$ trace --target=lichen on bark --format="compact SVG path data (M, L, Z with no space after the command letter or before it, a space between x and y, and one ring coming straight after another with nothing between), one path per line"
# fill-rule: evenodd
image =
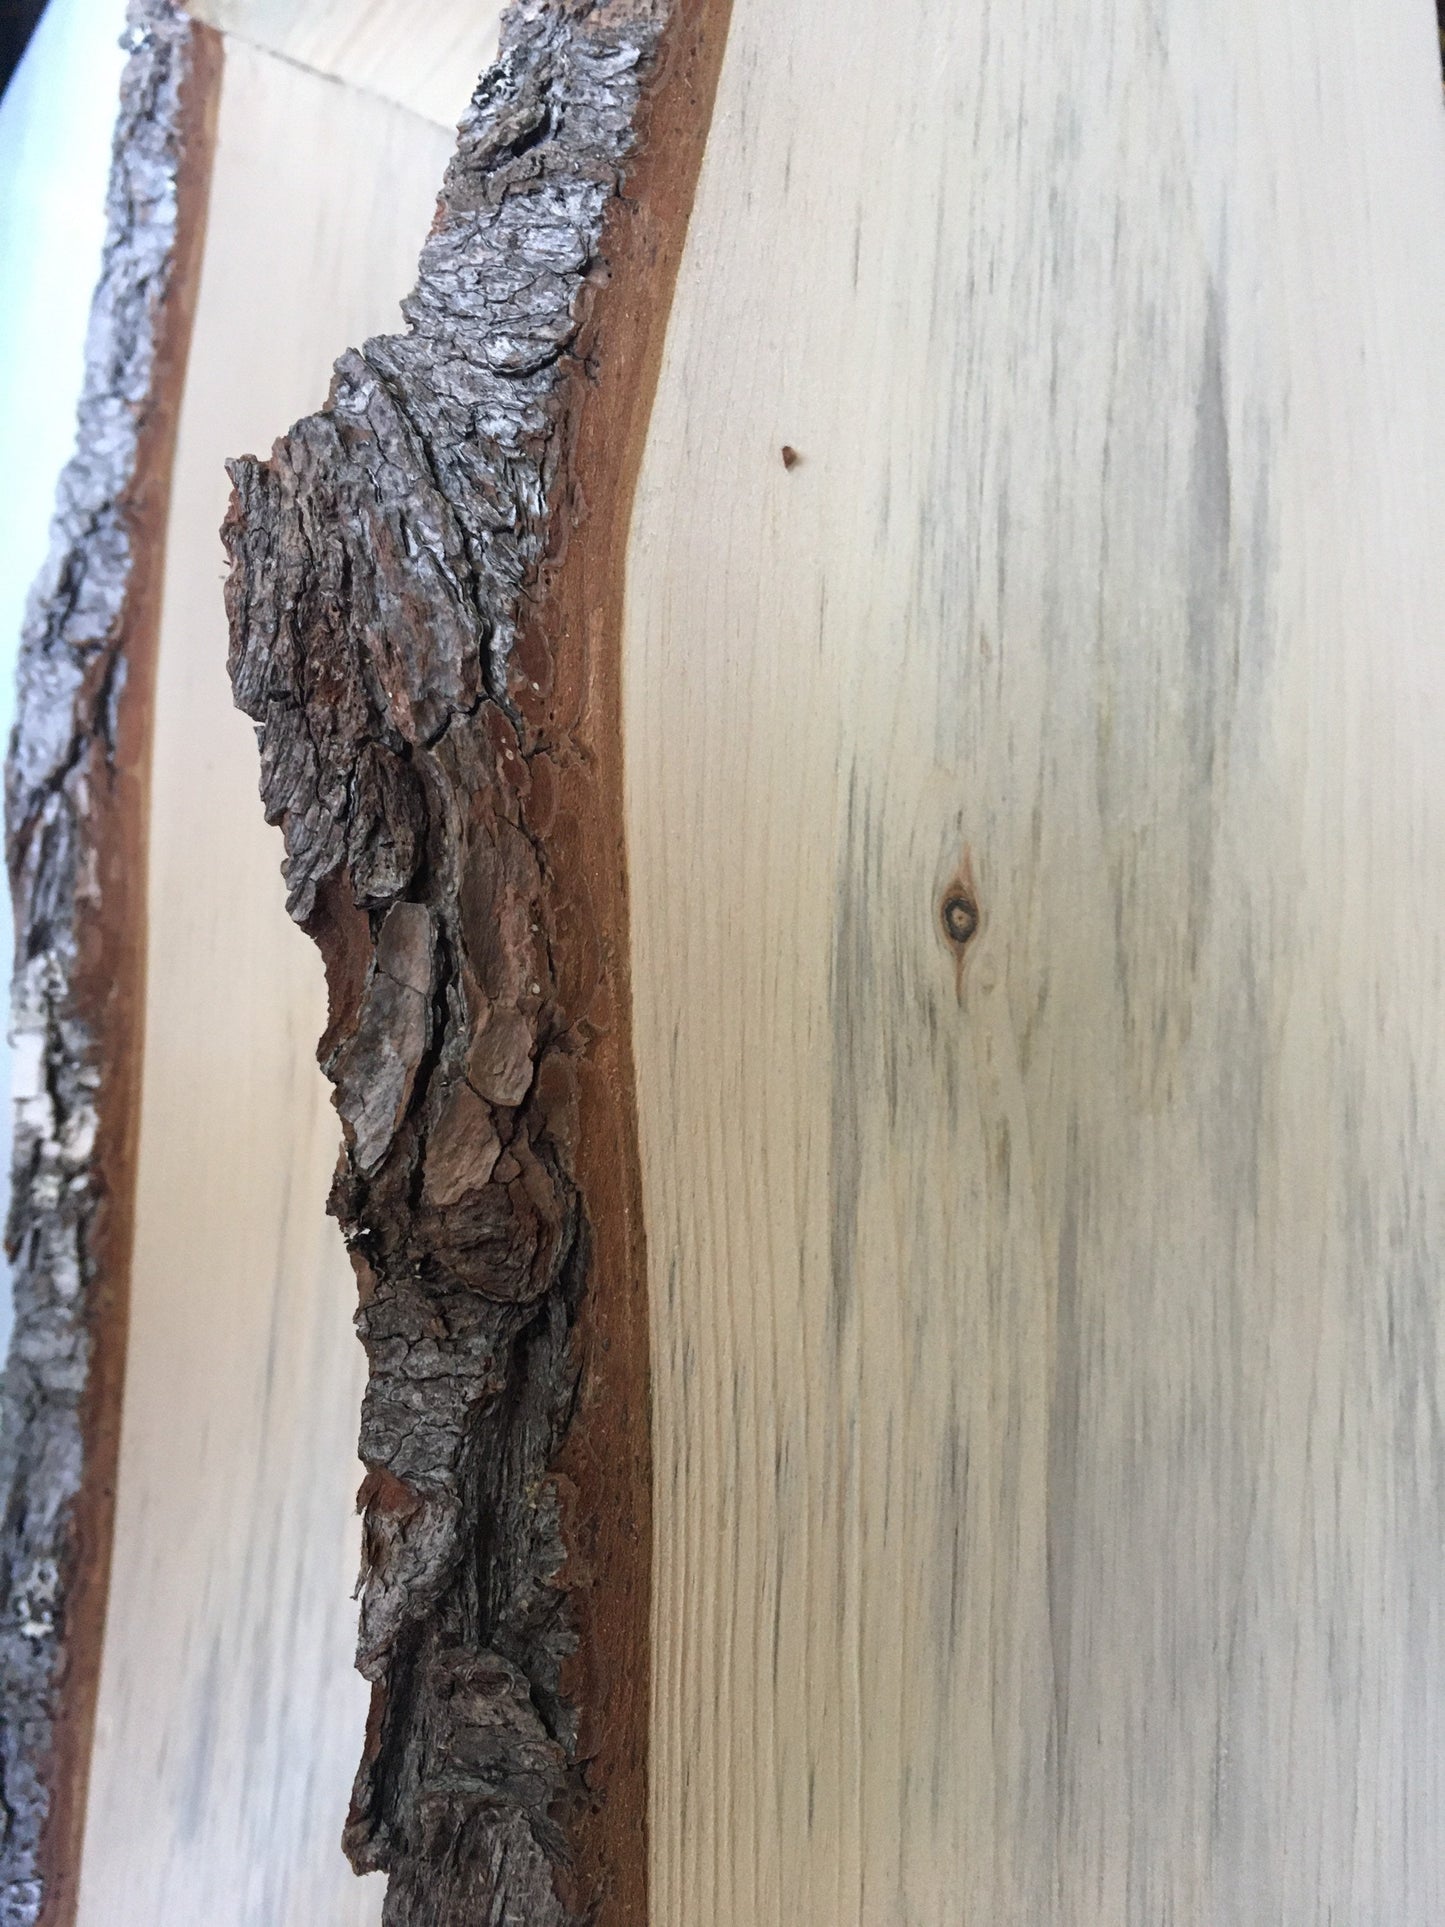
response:
M332 1011L320 1052L344 1126L333 1200L360 1282L358 1326L371 1368L361 1421L364 1526L358 1666L373 1683L373 1709L345 1841L356 1868L391 1871L385 1918L394 1927L490 1921L562 1927L587 1907L567 1881L569 1818L589 1796L564 1672L577 1640L554 1464L577 1398L574 1326L587 1278L589 1230L574 1170L576 1075L598 963L547 856L558 770L577 749L547 703L555 639L536 634L535 615L570 516L568 442L578 394L591 377L577 339L604 276L603 227L618 198L666 5L531 4L504 17L500 59L476 89L405 314L409 330L340 357L328 405L280 439L268 460L238 459L229 518L231 669L237 702L257 723L265 812L284 831L289 909L323 947Z

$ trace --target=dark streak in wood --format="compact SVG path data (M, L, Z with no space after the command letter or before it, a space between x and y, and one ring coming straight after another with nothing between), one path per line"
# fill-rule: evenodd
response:
M364 1546L359 1662L374 1700L345 1843L357 1868L388 1868L387 1923L645 1921L650 1518L645 1277L631 1072L619 692L622 567L631 497L726 26L720 0L598 5L514 6L464 124L402 335L341 357L327 410L295 426L266 462L238 460L230 518L232 671L238 702L258 723L266 813L285 830L290 908L324 950L332 1003L320 1057L335 1086L346 1142L332 1197L357 1273L370 1378L362 1419Z

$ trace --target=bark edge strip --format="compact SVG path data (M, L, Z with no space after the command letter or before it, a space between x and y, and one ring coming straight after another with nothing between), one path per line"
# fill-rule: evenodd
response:
M622 571L633 486L727 26L722 0L593 5L527 2L504 16L500 55L467 110L401 334L341 356L326 409L294 426L265 460L236 460L227 538L233 689L257 727L266 816L283 828L289 909L323 949L331 1001L319 1059L334 1084L345 1140L332 1195L359 1281L358 1326L370 1367L361 1423L363 1558L358 1662L374 1698L344 1843L357 1870L386 1869L389 1927L507 1916L537 1927L645 1921L650 1524L646 1290L631 1063L619 697Z
M86 347L76 451L61 476L48 558L32 593L20 642L17 719L6 767L7 860L15 909L13 1198L7 1232L16 1317L0 1408L0 1927L63 1927L74 1917L112 1533L132 1240L145 972L145 851L152 696L172 457L199 276L221 60L219 36L192 23L176 0L131 0L107 202L107 229Z

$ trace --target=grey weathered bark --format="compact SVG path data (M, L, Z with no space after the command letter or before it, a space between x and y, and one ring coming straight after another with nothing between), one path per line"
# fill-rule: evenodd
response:
M341 357L328 406L279 440L269 461L237 460L229 543L233 687L258 727L266 815L284 828L290 911L322 945L332 996L322 1056L345 1127L333 1198L360 1280L359 1328L371 1369L362 1418L364 1549L358 1666L373 1683L373 1710L345 1842L357 1869L388 1868L391 1927L478 1921L638 1920L644 1916L647 1508L645 1335L631 1114L618 761L604 646L640 424L721 54L716 5L530 0L505 17L500 59L473 97L406 315L410 330ZM633 1376L579 1342L579 1323L606 1331L611 1316ZM625 1842L598 1850L587 1817L605 1797ZM608 1373L627 1412L576 1416Z
M107 1565L123 1348L143 958L143 814L148 700L167 483L202 221L217 43L171 0L132 0L108 199L108 230L90 324L75 454L61 477L49 558L29 604L19 660L19 707L6 776L7 851L17 928L12 1018L17 1052L13 1204L6 1238L13 1267L15 1326L0 1408L0 1924L64 1921L71 1913Z

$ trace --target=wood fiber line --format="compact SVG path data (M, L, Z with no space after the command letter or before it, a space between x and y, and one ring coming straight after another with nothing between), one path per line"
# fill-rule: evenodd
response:
M0 1923L62 1927L73 1921L111 1548L131 1254L145 971L145 860L151 704L171 466L199 273L221 63L220 38L167 0L132 0L108 200L108 229L91 321L75 454L61 478L50 556L32 597L19 659L19 713L6 772L7 853L16 923L14 1200L6 1237L14 1276L15 1324L0 1413L0 1681Z
M236 700L259 724L264 804L285 831L290 908L324 950L332 1003L320 1060L336 1086L346 1144L331 1198L356 1266L370 1379L362 1416L364 1540L359 1667L373 1683L373 1707L345 1843L356 1867L391 1871L385 1919L396 1927L506 1916L534 1923L645 1922L650 1514L645 1276L631 1066L619 696L621 569L635 476L725 32L725 5L687 0L682 5L515 6L467 115L407 316L412 332L341 357L329 405L278 442L269 462L238 460L227 534Z

